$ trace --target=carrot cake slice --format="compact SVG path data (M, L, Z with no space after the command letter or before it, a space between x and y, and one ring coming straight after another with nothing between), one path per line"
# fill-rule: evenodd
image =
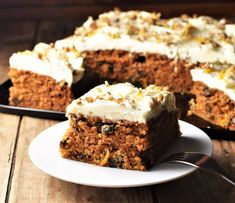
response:
M173 93L169 92L168 88L151 85L144 89L138 88L129 83L122 83L111 85L107 83L97 86L81 97L74 101L67 107L66 114L71 125L60 142L60 151L63 157L93 164L104 166L127 169L140 170L146 170L155 163L172 142L177 139L180 135L178 120L179 113L175 105L175 98Z
M195 115L211 123L223 128L235 131L235 66L230 64L213 63L215 64L208 64L207 69L196 68L191 71L194 82L193 90L192 91L196 98L191 100L190 104L191 104L190 108L189 115Z
M77 83L83 77L84 71L82 64L83 59L78 52L73 47L68 45L62 49L55 48L54 44L39 43L34 47L33 51L26 51L13 54L10 59L10 67L9 76L13 84L13 85L10 89L10 96L9 101L10 105L52 110L61 111L65 111L66 106L74 99L74 95L72 91L72 85Z
M150 84L161 85L168 85L174 92L185 93L189 93L193 83L190 71L193 68L203 66L208 63L213 63L217 61L235 64L234 35L235 25L229 24L223 19L217 20L207 16L195 16L191 17L185 15L178 17L166 19L162 18L160 13L153 13L142 11L125 11L115 10L98 15L100 16L96 20L91 17L80 27L75 30L75 48L84 54L84 66L88 72L92 72L97 74L101 81L129 82L137 86L145 87ZM57 46L64 44L63 40L57 42Z

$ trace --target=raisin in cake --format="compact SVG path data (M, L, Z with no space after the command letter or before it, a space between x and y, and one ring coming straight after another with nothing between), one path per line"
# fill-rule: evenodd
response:
M63 157L71 159L103 166L115 167L120 168L138 170L146 170L155 163L172 142L177 139L180 135L178 120L178 111L175 105L175 96L165 88L151 85L143 89L135 87L129 83L121 83L114 85L110 85L106 83L94 88L78 99L73 101L67 108L66 114L70 122L70 126L60 143L60 150Z

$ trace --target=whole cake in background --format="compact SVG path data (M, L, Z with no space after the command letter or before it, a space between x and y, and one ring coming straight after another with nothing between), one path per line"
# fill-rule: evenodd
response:
M53 80L54 86L47 91L53 91L54 87L62 83L62 92L70 92L71 86L81 79L84 71L84 80L86 75L94 76L99 84L107 80L111 83L115 82L129 82L137 86L144 87L150 84L169 86L176 94L178 106L184 114L187 109L189 116L197 116L215 125L226 129L235 130L235 99L235 78L234 74L235 64L235 24L229 24L224 19L218 20L205 16L198 16L190 17L184 15L176 18L162 19L159 13L151 13L143 11L129 11L125 12L114 10L100 15L96 20L91 17L80 27L76 29L74 35L58 41L51 45L49 50L44 49L43 53L37 50L37 46L49 46L45 44L38 44L32 52L28 51L15 54L10 58L10 77L14 83L11 89L10 104L24 106L29 105L27 94L31 95L31 99L36 94L40 101L46 99L50 100L54 96L45 97L42 93L35 93L35 88L29 91L25 90L27 81L19 79L15 81L12 72L20 75L36 73L35 77L44 75ZM54 70L55 75L47 72L36 72L46 64ZM61 69L66 72L66 78L56 76L61 74ZM50 50L57 53L55 57L51 57ZM37 108L41 107L36 100L34 107ZM65 103L62 97L61 107ZM88 85L93 80L87 80ZM70 101L72 97L66 96ZM56 97L58 103L60 98ZM30 70L31 66L36 67ZM64 110L64 107L59 110Z
M67 107L66 114L70 122L70 126L60 143L60 150L63 157L98 165L119 168L138 170L148 170L168 148L173 141L177 139L180 135L178 120L179 113L175 105L175 98L173 93L169 92L166 87L159 87L151 85L144 89L135 87L129 83L122 83L111 85L107 83L97 86L79 98L75 100Z

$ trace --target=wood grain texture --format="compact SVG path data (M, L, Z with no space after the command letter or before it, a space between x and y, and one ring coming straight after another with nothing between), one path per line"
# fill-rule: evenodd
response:
M85 186L80 186L77 195L79 197L81 197L76 200L79 202L87 202L104 203L108 203L112 202L117 203L123 202L121 203L151 203L153 202L158 203L158 201L152 198L150 187L129 188L123 189L125 188L101 188Z
M0 30L0 39L1 37L0 44L0 84L5 81L9 77L7 75L9 66L8 61L11 54L15 52L23 49L27 49L31 48L34 32L34 23L30 22L11 22L11 23L4 21L0 21L1 26L5 28ZM15 147L17 139L17 133L18 127L20 120L20 116L10 115L0 113L0 144L1 148L0 155L0 168L1 166L0 173L0 202L4 202L7 192L7 188L10 187L9 182L10 176L13 171L13 164L14 166L13 156L15 153Z
M193 203L215 203L213 202L222 203L233 203L235 195L235 188L230 184L219 177L206 171L197 171L187 176L177 180L159 185L156 186L157 194L160 202L169 203L173 201L176 203L188 202Z
M213 145L214 149L213 154L213 158L220 164L227 174L235 180L235 141L216 140L213 140Z
M19 123L19 116L12 115L8 115L0 113L0 164L0 202L4 202L7 192L8 182L11 170L12 163L15 146L17 138L17 131Z
M52 194L48 194L47 187L56 188L56 184L54 179L52 180L48 180L48 176L35 167L30 160L28 154L28 149L29 145L35 136L44 129L56 123L56 121L52 121L33 118L27 117L23 117L20 128L19 132L18 143L16 149L16 160L15 160L13 176L11 182L9 202L47 202L47 200L51 198L53 199L55 198L59 200L64 190L57 191L57 193Z

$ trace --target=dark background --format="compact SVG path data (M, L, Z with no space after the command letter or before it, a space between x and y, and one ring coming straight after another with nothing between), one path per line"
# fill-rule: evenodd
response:
M47 42L64 36L67 34L71 34L75 27L80 25L89 16L97 17L97 15L103 12L111 10L116 6L122 10L128 10L132 9L161 12L163 17L171 17L183 14L188 14L209 15L218 18L225 17L231 19L235 18L235 0L226 0L222 1L216 0L153 0L127 0L123 1L119 0L0 0L0 30L4 29L6 25L18 22L16 21L32 22L38 25L46 21L48 25L51 24L48 28L43 28L52 35L45 40ZM57 27L55 32L53 27ZM22 30L22 27L18 28Z
M225 17L231 19L235 19L235 0L226 0L222 1L216 0L153 0L127 0L123 1L119 0L0 0L0 33L4 32L10 24L22 21L36 24L36 26L47 23L48 27L44 25L44 30L50 34L47 39L43 40L47 42L60 38L72 33L75 27L81 25L86 19L89 16L97 17L97 15L103 12L111 10L116 7L120 8L122 10L131 10L131 9L161 12L163 17L171 17L183 14L188 14L209 15L218 18ZM18 29L26 29L20 26L19 25Z
M222 17L226 15L228 17L234 17L235 13L235 0L190 0L147 0L143 1L139 0L127 0L123 1L119 0L0 0L0 19L3 20L35 20L35 19L39 20L52 19L56 20L63 19L72 19L83 20L89 15L95 16L100 13L111 9L117 6L118 7L124 10L135 9L140 9L150 11L159 11L163 13L165 17L174 16L179 15L183 13L192 14L202 14L211 15L217 17Z

